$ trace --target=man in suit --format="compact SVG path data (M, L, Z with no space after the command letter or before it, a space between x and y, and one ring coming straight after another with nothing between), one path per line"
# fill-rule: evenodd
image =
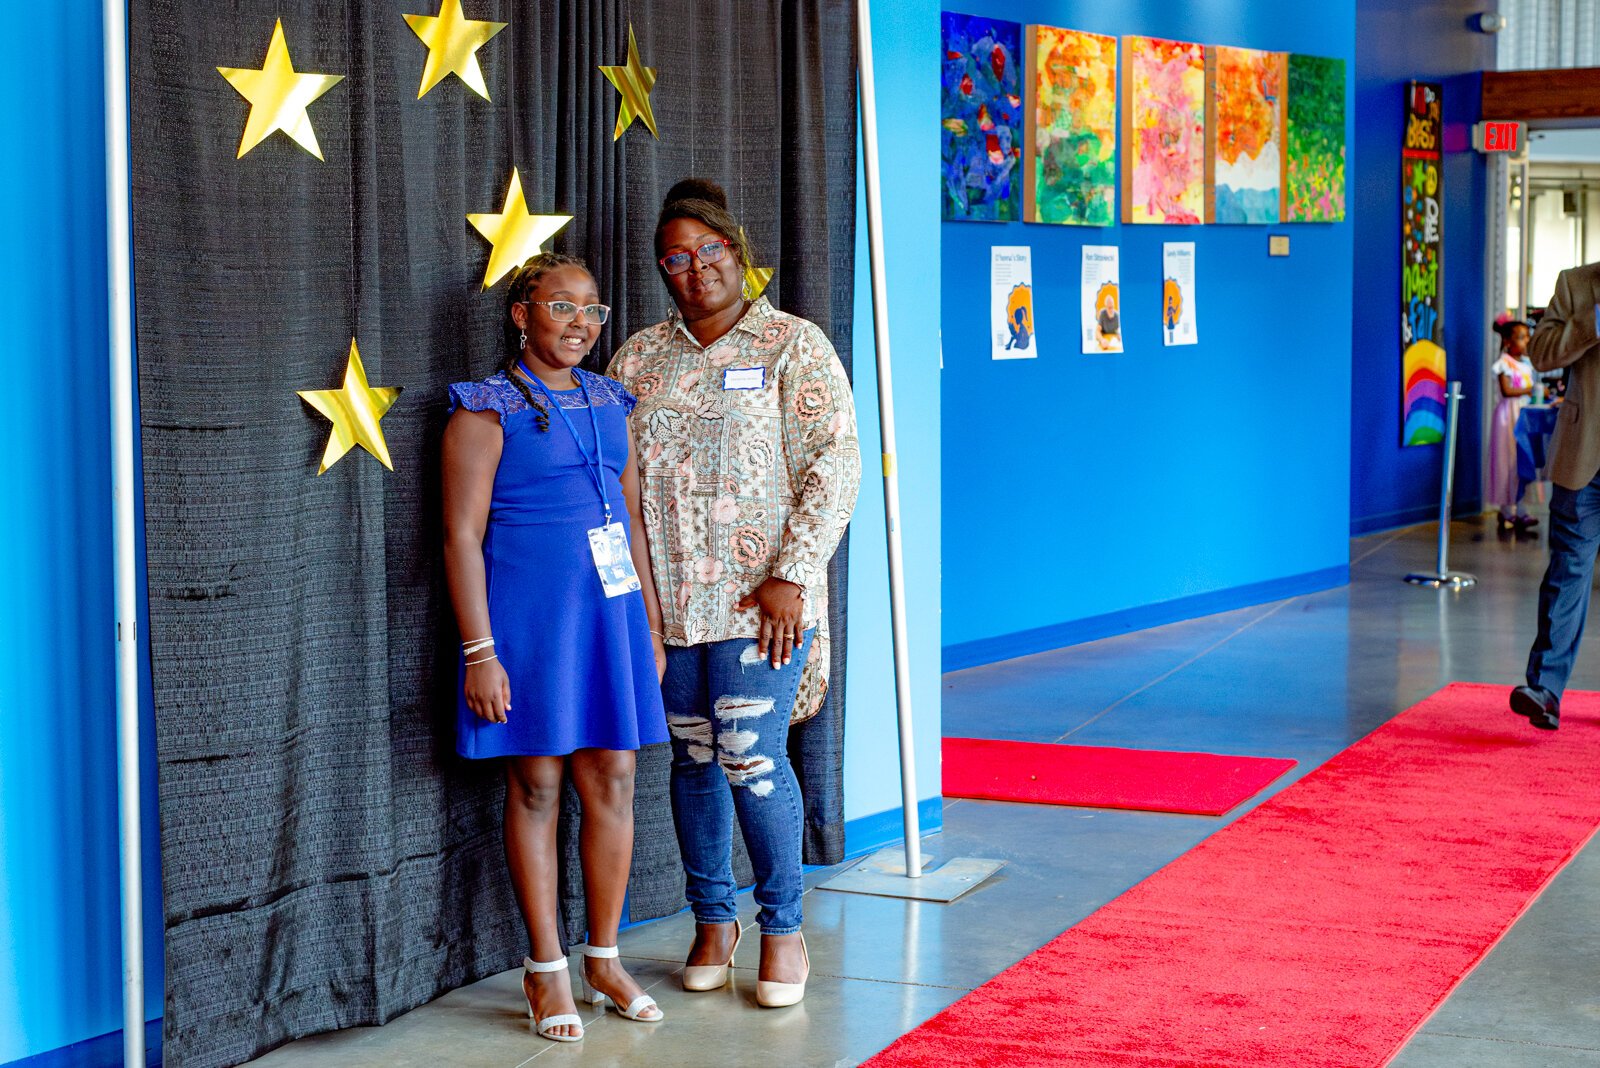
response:
M1562 272L1548 308L1531 338L1528 351L1534 367L1542 372L1568 368L1568 390L1557 420L1549 466L1554 487L1551 495L1549 536L1550 560L1540 590L1537 635L1530 652L1525 685L1512 690L1510 708L1540 729L1557 730L1561 697L1574 664L1585 621L1596 555L1600 548L1600 346L1596 318L1600 303L1600 262Z

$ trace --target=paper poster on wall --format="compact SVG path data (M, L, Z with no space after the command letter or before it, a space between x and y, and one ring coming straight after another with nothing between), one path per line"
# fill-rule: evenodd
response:
M1086 246L1082 248L1081 319L1082 353L1087 354L1123 351L1119 280L1119 248L1115 246Z
M1164 344L1168 346L1197 344L1197 310L1195 292L1195 242L1169 242L1163 244L1162 333Z
M991 338L992 358L996 360L1037 358L1031 271L1031 248L1027 246L994 246L991 250Z
M1407 85L1402 155L1402 446L1433 444L1443 441L1446 353L1443 345L1441 269L1442 263L1442 87L1437 84L1413 82Z

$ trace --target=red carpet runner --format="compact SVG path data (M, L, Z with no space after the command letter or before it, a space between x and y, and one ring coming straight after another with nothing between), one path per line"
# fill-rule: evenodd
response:
M1539 732L1507 710L1507 687L1456 684L1410 709L903 1038L868 1063L874 1068L959 1065L1156 1066L1179 1068L1364 1068L1386 1063L1600 825L1600 694L1568 692L1558 733Z
M943 742L943 795L951 797L1209 815L1221 815L1255 794L1297 763L1286 759L946 737Z

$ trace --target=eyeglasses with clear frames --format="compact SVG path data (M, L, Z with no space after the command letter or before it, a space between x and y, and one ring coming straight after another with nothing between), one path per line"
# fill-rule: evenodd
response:
M571 301L556 300L552 301L526 301L527 304L546 307L552 320L563 323L575 320L578 312L582 311L587 322L603 325L609 317L610 307L602 304L579 305Z
M668 275L682 274L690 269L693 259L698 258L700 262L709 265L720 261L733 244L729 239L720 238L705 243L696 248L693 254L686 252L676 252L662 258L657 262Z

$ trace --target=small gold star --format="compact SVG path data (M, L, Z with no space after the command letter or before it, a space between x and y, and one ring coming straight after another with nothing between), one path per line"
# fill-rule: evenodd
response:
M276 23L262 69L218 67L219 73L252 105L236 159L240 158L276 131L282 131L318 159L323 159L307 110L309 105L343 79L343 75L297 73L292 66L280 18Z
M518 172L513 168L502 211L498 214L486 213L468 214L467 219L493 246L484 277L483 289L488 290L501 278L541 250L544 244L572 220L571 215L539 215L529 213L523 194Z
M626 64L617 66L600 65L599 69L620 93L621 99L613 137L614 142L619 139L635 119L639 119L657 140L659 136L649 97L656 79L656 68L644 67L638 53L633 27L630 22L628 33L628 54Z
M470 88L487 101L490 97L475 52L502 30L508 23L471 20L465 18L461 0L442 0L438 16L404 14L404 19L429 49L418 94L418 100L450 74L455 74Z
M401 393L401 387L370 387L356 342L353 337L342 388L334 390L309 390L295 391L303 400L329 419L333 425L318 472L319 476L341 459L353 446L358 444L392 471L393 465L379 422Z
M746 266L743 272L744 284L746 299L753 301L760 297L776 272L774 267L766 267Z

